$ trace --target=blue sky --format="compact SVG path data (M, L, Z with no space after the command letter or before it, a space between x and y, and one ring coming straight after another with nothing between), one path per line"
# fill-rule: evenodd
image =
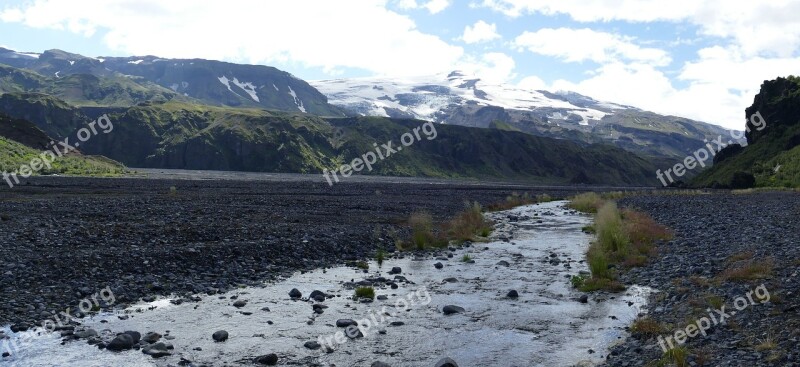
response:
M150 54L166 57L195 57L275 66L308 80L356 77L430 75L460 69L485 79L534 89L571 90L602 100L631 105L656 112L687 117L738 129L743 126L744 112L763 80L800 72L800 23L794 15L800 13L800 1L777 0L762 4L744 1L650 0L300 0L288 2L245 0L210 1L88 0L79 2L58 0L10 0L0 5L0 46L33 53L55 48L91 56L126 56Z

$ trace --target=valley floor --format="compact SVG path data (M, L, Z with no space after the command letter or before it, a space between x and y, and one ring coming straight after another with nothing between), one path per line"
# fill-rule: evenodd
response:
M114 291L117 307L157 295L221 292L242 285L253 285L303 269L311 269L374 256L377 247L393 248L394 239L407 237L405 221L414 210L425 210L441 221L462 210L466 199L487 204L501 201L514 191L565 197L575 193L576 188L535 188L510 185L404 179L384 179L368 178L369 182L344 182L331 187L318 175L255 175L233 180L218 180L213 173L185 171L146 172L149 178L88 178L40 177L31 179L28 184L0 191L0 317L0 324L36 325L69 307L74 311L81 300L107 287ZM194 179L190 180L169 179L174 177Z

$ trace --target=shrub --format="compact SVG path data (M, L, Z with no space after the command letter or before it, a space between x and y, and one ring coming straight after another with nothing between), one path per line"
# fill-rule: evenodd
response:
M359 261L355 263L355 267L359 268L360 269L367 270L369 269L369 265L367 262L363 261Z
M370 287L360 287L355 290L355 297L353 297L357 299L360 298L365 298L374 299L375 297L375 293L374 288Z
M598 279L611 279L612 275L609 269L609 261L605 252L594 242L590 247L587 253L587 261L593 278Z
M468 254L464 254L461 260L463 262L468 262L472 260L471 256Z
M599 208L603 203L603 199L596 193L592 192L583 193L573 197L567 205L570 208L581 212L588 213L596 213Z
M671 349L664 353L661 362L664 364L673 363L677 367L685 367L689 366L686 360L688 353L686 347L677 347Z

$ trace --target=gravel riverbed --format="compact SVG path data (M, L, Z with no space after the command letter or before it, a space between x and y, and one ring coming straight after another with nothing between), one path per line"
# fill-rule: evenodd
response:
M15 329L26 329L69 309L73 314L81 301L108 287L116 297L114 308L163 295L212 294L285 276L297 270L307 270L373 256L378 246L393 250L394 239L406 236L405 221L411 212L421 209L430 212L437 221L446 219L464 208L464 200L474 200L486 204L500 201L514 191L565 197L577 191L570 188L536 188L497 184L483 185L455 181L394 179L345 182L330 187L317 175L250 175L238 180L201 179L175 180L170 177L199 178L197 173L181 171L182 175L162 174L159 179L137 178L108 179L49 177L32 178L26 185L0 191L0 325L13 325ZM93 306L108 307L101 298Z
M689 338L684 346L688 354L687 363L691 366L800 366L800 297L800 194L786 193L722 194L683 196L642 196L621 200L620 205L645 211L662 224L674 230L675 238L659 247L659 255L646 267L631 270L622 276L624 283L648 286L661 291L652 296L647 308L650 317L663 325L662 336L674 336L674 332L709 316L709 310L719 320L725 317L725 321L711 327L705 334ZM660 358L663 353L657 338L631 338L613 350L607 361L609 366L644 366ZM761 286L769 295L769 302L764 303L752 293L746 304L735 301ZM730 317L721 316L718 311L722 311Z

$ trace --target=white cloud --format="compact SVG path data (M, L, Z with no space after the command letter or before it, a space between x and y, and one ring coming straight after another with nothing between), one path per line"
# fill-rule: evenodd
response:
M546 83L540 78L536 76L529 76L524 78L517 83L517 87L524 89L531 90L543 90L547 89Z
M747 55L754 55L762 53L787 57L800 48L800 16L800 1L792 0L753 1L745 0L674 0L667 4L662 0L484 0L482 5L516 18L526 13L538 13L546 15L555 15L564 14L579 22L605 22L618 20L638 23L659 21L678 22L686 21L698 27L701 35L729 38Z
M405 9L403 10L426 8L431 14L436 14L444 10L450 6L450 0L430 0L424 4L420 4L415 0L397 0L397 6L401 9Z
M502 37L498 34L496 24L490 24L482 20L478 20L473 26L466 26L463 35L459 38L468 44L471 44L489 41L500 38Z
M440 12L446 9L450 5L450 1L448 0L430 0L427 4L423 5L431 14L435 14Z
M606 63L624 60L639 62L646 62L661 66L667 65L672 61L666 51L654 48L644 48L634 44L632 39L609 33L595 31L587 28L581 29L558 28L558 29L545 28L534 32L527 31L518 36L512 43L520 50L525 49L538 54L561 58L568 62L580 62L588 60L600 63Z
M64 30L88 36L97 32L111 49L127 54L142 55L150 54L176 58L204 58L267 64L278 62L298 63L308 67L318 67L331 71L343 68L361 68L378 74L397 75L416 75L451 70L463 57L463 49L449 44L438 37L420 32L409 17L387 10L385 0L365 0L346 2L299 0L289 2L242 0L198 3L190 0L161 1L157 0L142 0L134 2L123 0L86 0L78 8L71 1L41 0L18 7L6 8L0 12L0 20L22 23L30 27ZM435 0L424 5L430 11L441 11L448 1Z
M510 56L506 54L497 52L491 52L481 55L480 59L467 58L455 68L477 76L486 81L502 83L510 80L516 77L514 70L516 66L515 60Z

